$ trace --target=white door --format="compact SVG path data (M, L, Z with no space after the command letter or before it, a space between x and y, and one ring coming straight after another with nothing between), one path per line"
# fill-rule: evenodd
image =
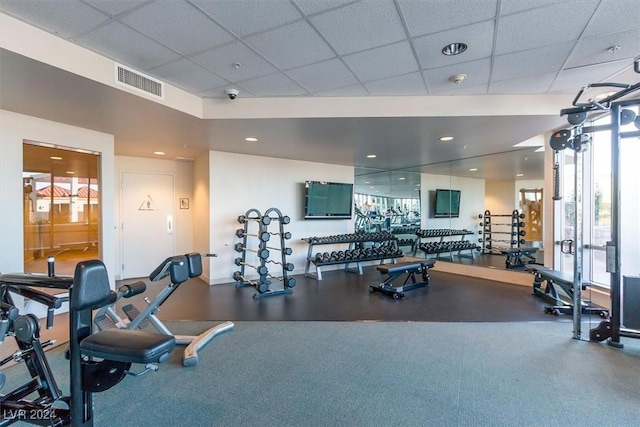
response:
M173 176L163 174L123 172L121 179L121 209L122 215L121 232L122 246L121 257L122 279L130 278L146 277L166 258L174 255L174 216L173 207L174 191Z

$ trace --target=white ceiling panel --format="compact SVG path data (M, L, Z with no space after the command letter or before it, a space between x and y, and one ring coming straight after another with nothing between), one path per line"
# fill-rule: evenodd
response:
M25 21L67 39L77 36L99 25L109 21L110 17L85 4L74 1L55 2L48 0L2 0L0 3L0 10L12 15L16 15Z
M496 54L502 54L551 45L567 41L577 40L597 7L599 0L567 0L563 2L543 8L535 9L520 13L501 17L498 24Z
M585 38L578 41L569 59L565 65L566 68L573 68L578 66L595 64L626 59L631 59L640 54L640 29ZM616 46L620 48L612 53L609 49Z
M282 74L277 73L242 82L242 86L253 93L258 96L265 96L274 97L283 96L302 95L308 92L302 88L289 78Z
M422 76L419 72L407 74L365 83L365 86L372 95L377 96L388 96L400 94L407 96L423 96L427 94Z
M410 34L413 37L439 32L487 20L493 20L496 14L497 0L444 0L434 1L412 0L398 0L399 4Z
M128 11L134 10L143 5L149 3L149 0L83 0L84 2L89 4L96 8L113 17L114 17Z
M446 90L456 91L459 89L481 85L485 85L485 92L489 79L491 62L489 58L462 64L458 64L431 70L424 71L425 78L430 92L440 92ZM450 77L461 73L467 75L466 79L459 86L450 81Z
M237 36L241 37L271 29L302 18L302 16L289 0L271 0L267 1L245 0L190 0L196 5Z
M547 72L559 71L573 48L574 42L560 44L526 51L495 56L492 80L497 81L505 80L543 74Z
M190 58L195 62L229 80L236 82L255 78L264 75L270 74L277 71L270 63L239 41L236 41L220 47L195 55ZM234 66L234 64L239 64L239 66Z
M184 3L160 1L141 8L121 18L122 22L141 32L183 55L187 55L232 41L234 37L229 33L191 5Z
M431 69L463 62L467 62L490 57L493 49L494 31L495 26L493 21L488 21L481 23L459 28L413 39L418 58L423 69ZM468 45L468 49L461 54L453 56L447 56L442 53L442 48L452 43L456 43L461 42Z
M311 92L316 92L331 89L337 87L349 86L358 83L357 79L354 76L341 60L336 58L330 60L290 70L286 73L304 87Z
M461 85L456 85L452 83L448 86L444 86L435 90L430 90L430 94L435 95L442 96L481 95L486 95L488 92L488 85L485 83L477 85L470 86L465 84Z
M314 93L315 96L332 97L356 97L367 96L371 94L361 85L359 84L323 91L319 91Z
M392 0L364 0L332 11L311 17L310 20L340 55L344 55L400 41L406 39L406 34Z
M345 56L343 58L347 64L355 73L359 80L363 82L367 81L376 80L392 76L418 71L419 67L408 42L404 41L399 43Z
M528 0L509 0L507 1L502 1L500 5L500 15L503 16L514 13L516 13L547 6L559 3L566 0L534 0L536 1Z
M565 91L576 94L580 88L589 84L600 82L620 72L623 67L628 66L627 60L618 62L590 66L586 66L574 69L563 70L559 75L551 88L552 91ZM600 88L595 94L611 91L616 89ZM638 78L639 75L636 73L635 83L640 82ZM617 82L615 78L610 81Z
M281 69L286 69L293 68L325 60L335 56L333 52L329 47L322 39L310 26L306 21L301 21L273 30L245 38L246 43L261 53L277 67Z
M179 55L156 42L141 34L118 22L113 22L85 35L77 40L80 45L85 46L108 57L139 70L145 70L178 59Z
M186 59L182 59L175 62L161 66L152 70L151 73L155 76L164 81L171 81L184 90L191 92L200 92L206 90L220 87L228 84L228 82L220 77L206 70L200 66Z
M494 94L499 94L520 93L525 94L544 93L548 91L552 84L557 74L558 73L547 73L542 75L538 75L515 79L496 81L491 82L489 88L489 93Z
M360 0L293 0L303 11L306 15L310 15L322 12L354 2Z
M583 36L587 37L604 34L614 31L619 32L632 29L637 28L640 21L639 0L603 0L585 30Z

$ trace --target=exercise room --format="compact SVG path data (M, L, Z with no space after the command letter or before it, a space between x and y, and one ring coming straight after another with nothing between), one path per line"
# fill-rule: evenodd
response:
M638 221L640 132L640 4L634 0L580 0L533 2L522 0L148 0L69 0L65 2L0 0L0 425L123 426L525 426L595 424L629 427L640 420L640 225Z

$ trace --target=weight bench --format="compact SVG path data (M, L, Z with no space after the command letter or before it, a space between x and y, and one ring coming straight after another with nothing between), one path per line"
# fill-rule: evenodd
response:
M545 267L529 267L527 270L534 274L533 289L534 294L552 302L554 305L545 306L545 313L550 313L555 315L566 314L573 314L573 275L568 273L558 271ZM582 314L596 314L602 317L608 317L608 310L601 307L591 306L590 300L583 300L581 310ZM591 284L587 282L583 282L581 286L583 291Z
M501 250L501 255L506 255L506 259L505 264L507 269L513 269L522 268L529 264L536 264L536 257L532 255L538 251L538 248L514 248L512 249L505 249Z
M424 287L429 286L429 277L428 270L435 265L435 259L426 259L418 262L408 262L399 264L387 265L381 265L376 268L382 274L388 275L385 281L376 286L372 284L369 288L370 292L378 292L392 297L397 300L405 297L405 292ZM406 274L406 276L402 285L394 287L392 281ZM420 273L422 281L417 281L415 275Z

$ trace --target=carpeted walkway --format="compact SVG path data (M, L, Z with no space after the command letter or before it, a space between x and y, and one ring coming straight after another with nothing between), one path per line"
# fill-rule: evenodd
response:
M637 425L640 420L640 341L627 339L624 350L571 339L571 325L564 322L455 323L389 322L272 322L237 322L234 330L217 338L200 352L200 362L197 367L183 368L179 349L158 371L139 378L129 377L112 389L96 395L96 426L112 427L141 426L199 426L260 427L305 426L558 426L577 425L626 426ZM48 352L60 386L67 391L67 365L62 347ZM211 322L173 322L169 325L176 334L203 331ZM15 384L26 370L20 365L7 369L8 381Z

